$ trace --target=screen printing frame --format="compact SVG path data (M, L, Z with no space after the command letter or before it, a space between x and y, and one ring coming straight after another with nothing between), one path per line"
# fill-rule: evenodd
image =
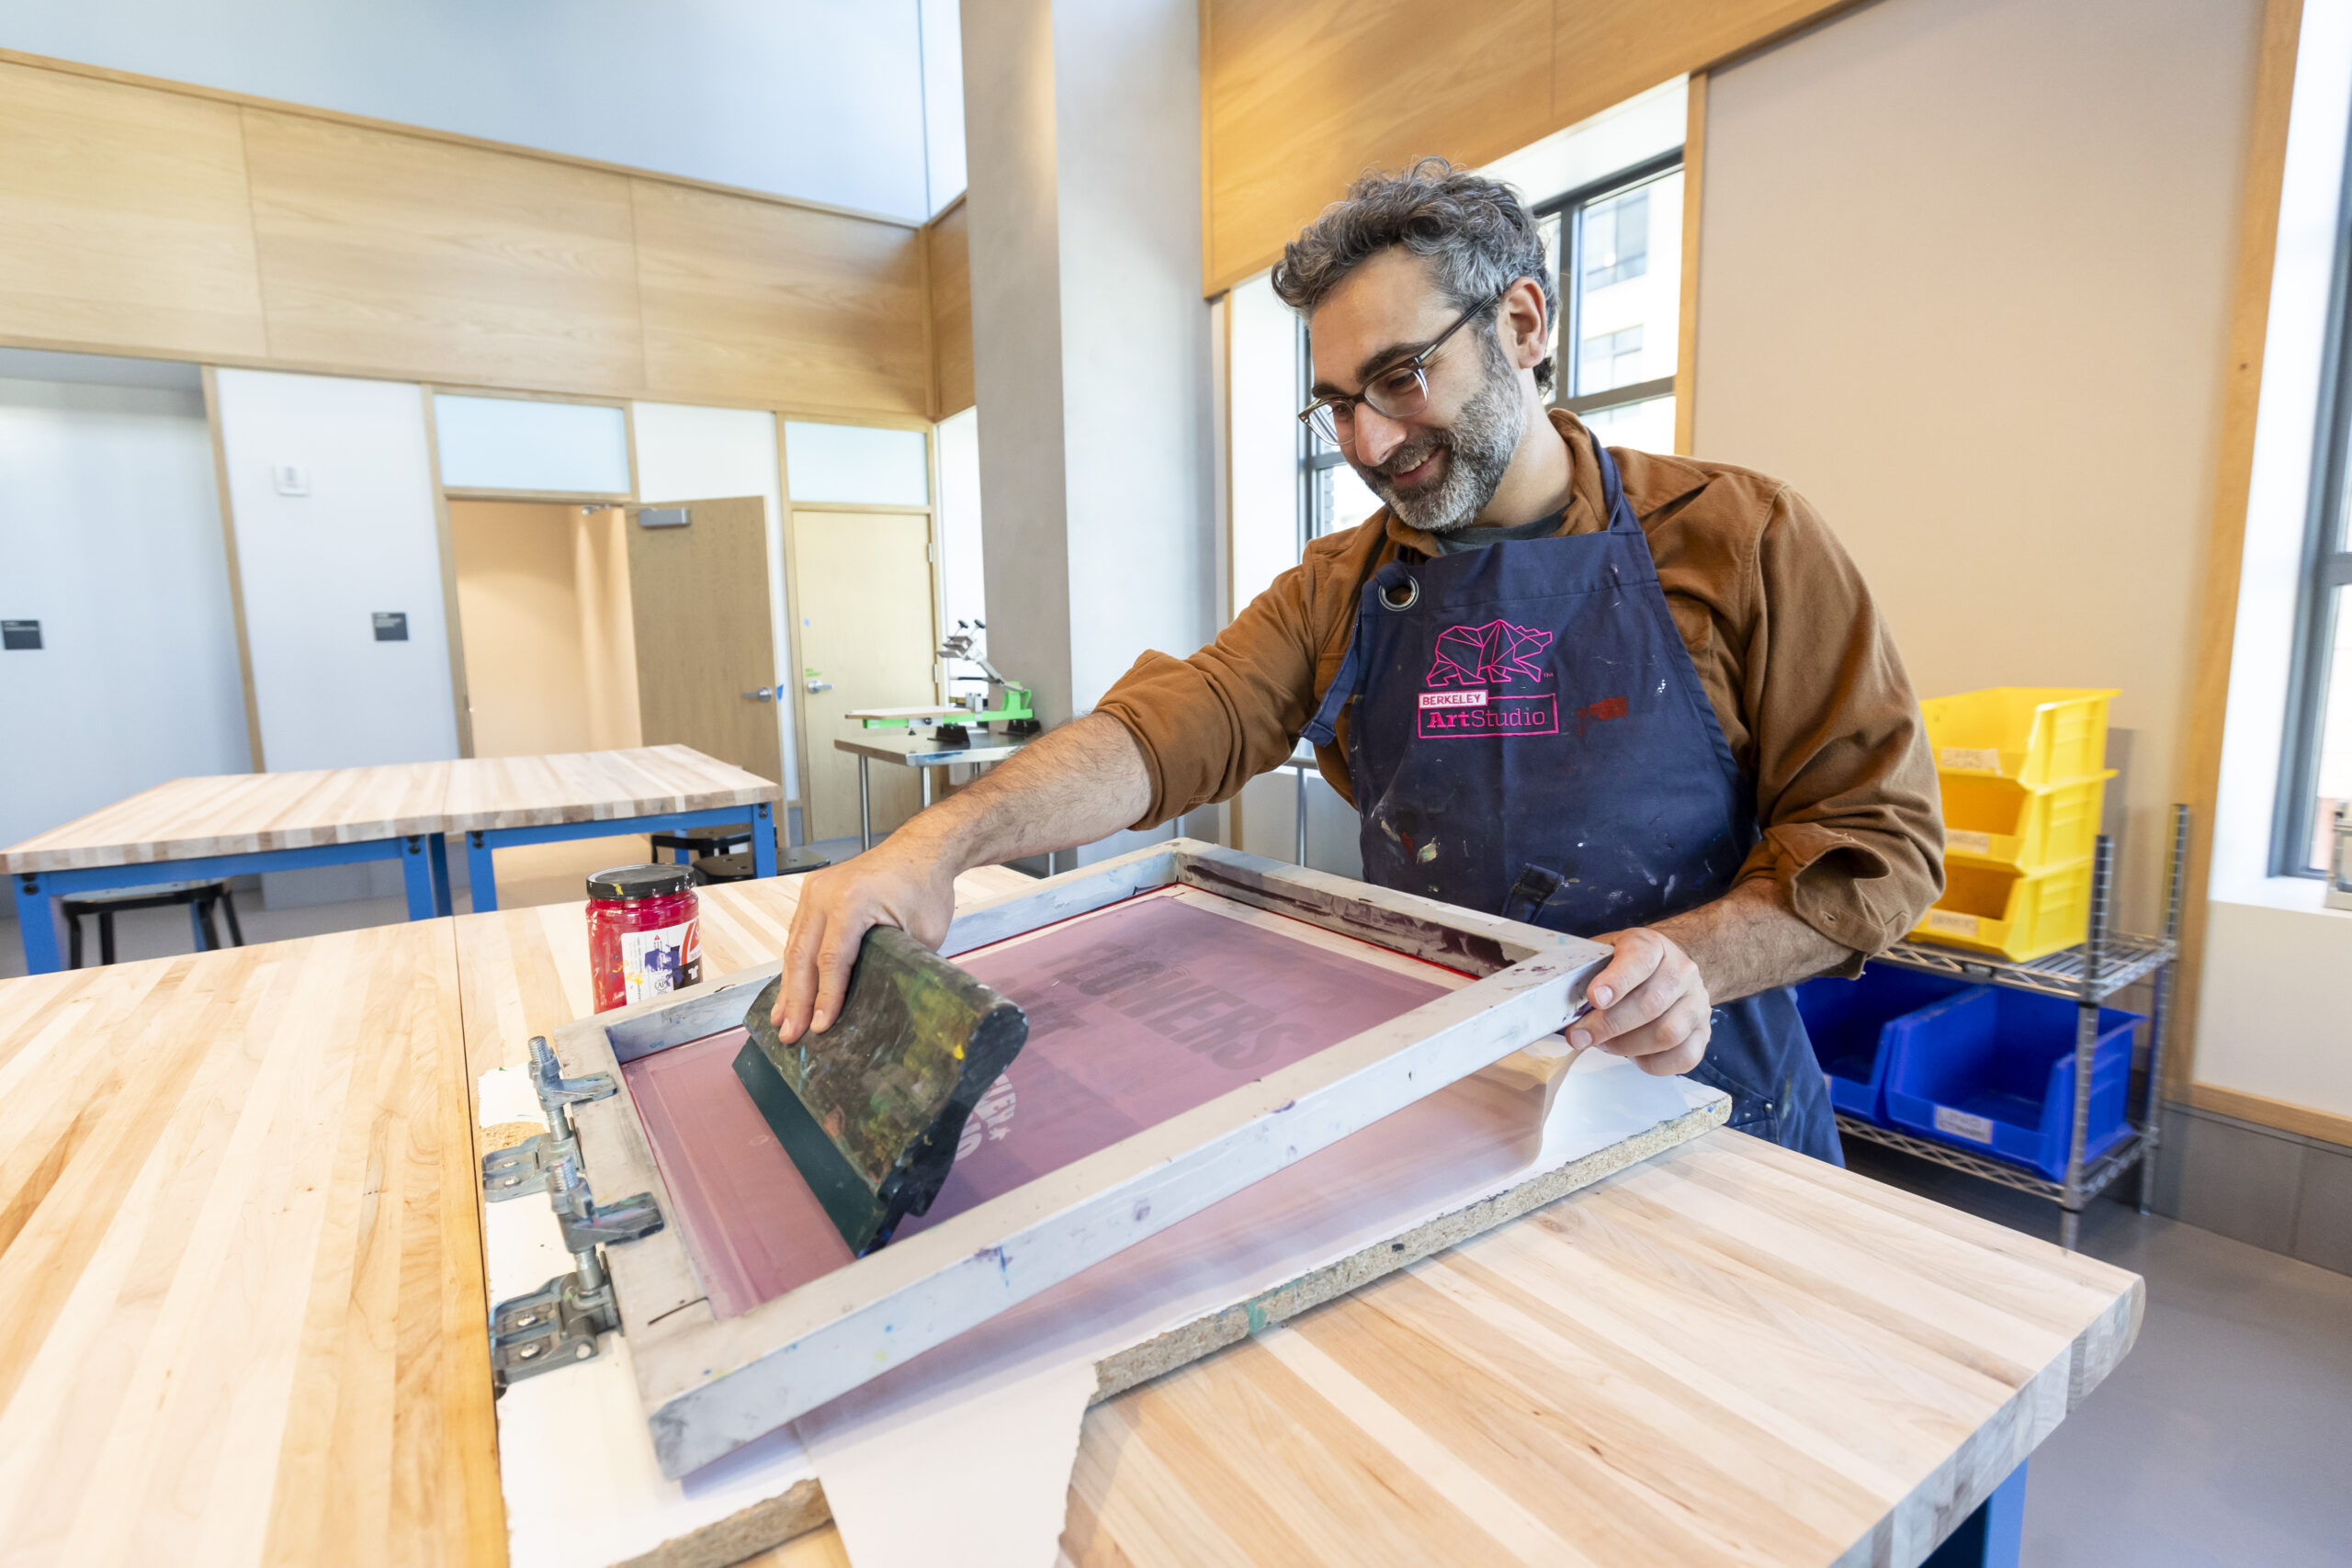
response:
M713 1315L631 1095L572 1105L582 1176L599 1203L650 1190L671 1223L637 1241L606 1244L605 1258L644 1412L662 1473L677 1478L1292 1163L1566 1026L1610 950L1582 939L1191 840L1179 839L1054 877L959 916L940 950L950 957L1173 885L1192 887L1475 976L1463 987L725 1320ZM730 1028L779 964L770 964L557 1029L548 1039L564 1076L618 1075L621 1064Z

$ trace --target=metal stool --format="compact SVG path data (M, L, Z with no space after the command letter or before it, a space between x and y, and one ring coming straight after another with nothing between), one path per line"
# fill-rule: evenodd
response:
M692 831L673 833L657 833L650 836L650 850L657 855L664 850L673 852L674 863L689 863L695 857L723 856L740 850L748 853L752 841L752 826L748 821L741 824L730 824Z
M192 931L198 951L214 951L221 945L211 916L216 904L225 917L232 945L243 946L240 921L226 881L170 884L97 894L85 898L62 900L62 912L69 925L69 968L83 967L84 947L81 916L94 913L98 922L101 965L116 963L114 917L118 912L184 905L189 908Z
M753 880L756 875L753 855L747 850L741 852L696 857L690 867L699 884L715 884ZM802 874L831 864L830 858L805 848L779 848L776 874L780 876Z

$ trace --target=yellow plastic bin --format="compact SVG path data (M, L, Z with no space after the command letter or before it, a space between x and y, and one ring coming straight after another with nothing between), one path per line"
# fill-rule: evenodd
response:
M1910 933L1919 939L1999 954L2018 962L2033 959L2084 942L2087 935L2093 861L2085 859L2071 864L2036 873L1961 862L1948 862L1946 895Z
M1938 767L1948 774L2005 778L2035 790L2086 778L2104 771L2109 704L2116 689L2003 687L1923 701L1922 708Z
M2033 873L2063 866L2092 854L2100 824L2105 784L2115 773L2111 771L2037 791L2006 779L1955 773L1940 775L1947 860L1985 863Z

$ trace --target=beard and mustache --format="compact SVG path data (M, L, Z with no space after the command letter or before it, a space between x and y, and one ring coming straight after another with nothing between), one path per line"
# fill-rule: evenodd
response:
M1479 390L1463 404L1449 427L1419 431L1375 468L1351 462L1359 475L1407 525L1430 533L1446 533L1472 524L1494 496L1525 432L1525 414L1517 383L1493 344L1482 341L1483 380ZM1397 485L1395 476L1410 471L1440 450L1448 455L1438 478L1409 489Z

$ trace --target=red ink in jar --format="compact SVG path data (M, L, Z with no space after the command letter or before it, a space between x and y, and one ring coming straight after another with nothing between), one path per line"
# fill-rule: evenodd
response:
M639 864L603 870L587 880L587 919L594 1010L599 1012L657 998L699 981L701 965L698 935L698 904L688 868L680 865Z

